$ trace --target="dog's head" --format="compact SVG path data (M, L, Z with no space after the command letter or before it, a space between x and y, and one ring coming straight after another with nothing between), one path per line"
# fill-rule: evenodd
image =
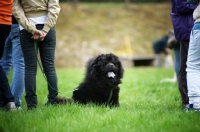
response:
M86 78L89 78L91 81L91 79L101 85L111 87L116 86L121 83L121 79L123 76L124 71L121 63L116 55L109 53L111 54L102 54L92 59L88 62L87 69Z

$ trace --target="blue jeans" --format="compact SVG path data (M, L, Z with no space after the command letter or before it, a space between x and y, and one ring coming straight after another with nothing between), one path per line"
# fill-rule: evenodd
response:
M199 84L200 78L200 28L199 29L191 30L190 40L190 44L189 47L187 63L187 70L186 68L187 74L187 81L188 89L189 103L192 104L200 104L200 82ZM195 24L194 28L195 27L199 25L199 28L200 26L200 24Z
M11 93L13 94L15 102L16 107L22 106L21 105L21 100L20 100L23 94L25 86L24 85L24 60L21 48L20 39L19 24L14 24L11 26L11 30L9 35L6 40L4 48L4 52L1 60L0 63L2 67L6 74L7 75L8 75L12 67L12 65L14 66L13 69L14 72L13 73L11 89Z
M56 33L55 28L51 28L47 34L43 41L38 41L37 44L37 49L35 50L34 44L34 40L31 38L32 34L25 30L21 30L20 38L22 47L22 51L24 56L25 66L25 91L26 93L25 97L28 109L31 109L36 107L38 102L37 103L36 86L36 82L37 62L37 55L36 50L40 49L39 50L39 53L43 68L45 76L46 76L48 83L47 82L48 88L48 102L46 103L53 104L57 103L57 99L56 98L58 94L57 81L57 77L55 68L54 63L55 52L56 42ZM40 25L36 25L36 28L40 30L42 29L44 25L42 24L38 24Z
M8 80L4 71L1 65L0 66L0 107L4 106L9 102L14 102L14 98L10 90L10 86L9 85ZM3 55L5 42L6 39L9 34L11 26L10 25L6 25L0 24L0 60L2 56Z
M174 49L174 55L175 59L174 66L176 74L176 76L178 81L179 72L180 68L180 44L176 47L174 47L173 51Z

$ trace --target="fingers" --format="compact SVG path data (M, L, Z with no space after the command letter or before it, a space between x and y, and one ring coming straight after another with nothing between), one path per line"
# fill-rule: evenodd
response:
M35 34L30 38L34 38L32 39L36 40L40 38L40 35L36 34Z
M36 30L32 37L31 38L35 40L40 39L40 41L43 41L47 33L39 30Z
M47 33L43 31L41 31L42 35L40 35L40 40L43 41Z

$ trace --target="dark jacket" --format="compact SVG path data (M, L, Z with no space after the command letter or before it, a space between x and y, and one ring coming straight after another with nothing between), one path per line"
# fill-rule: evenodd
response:
M191 30L194 24L193 16L193 12L197 5L189 4L188 5L187 0L171 0L172 4L172 9L170 14L173 26L176 39L179 41L189 40L190 36Z
M18 24L18 23L14 16L12 14L12 24Z
M154 42L153 43L153 49L155 54L161 54L162 52L166 54L167 54L166 50L168 38L169 38L168 35L166 35L162 37Z

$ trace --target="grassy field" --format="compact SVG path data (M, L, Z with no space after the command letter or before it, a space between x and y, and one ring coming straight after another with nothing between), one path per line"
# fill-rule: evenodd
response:
M120 107L116 108L98 107L91 104L84 106L73 104L69 104L57 107L45 107L44 104L47 100L47 94L46 83L40 71L37 73L37 92L39 104L37 109L32 111L27 111L25 102L23 97L22 111L10 112L0 111L0 132L196 132L200 129L199 119L200 115L192 112L188 113L183 113L181 110L181 106L180 95L176 83L160 83L160 80L164 78L173 76L173 69L151 68L139 67L141 68L131 68L125 69L125 73L122 84L120 84L121 91L120 92ZM84 69L80 68L78 69L57 69L60 93L61 96L71 97L72 92L71 91L78 86L79 82L81 82L84 76ZM8 80L11 80L10 76Z

